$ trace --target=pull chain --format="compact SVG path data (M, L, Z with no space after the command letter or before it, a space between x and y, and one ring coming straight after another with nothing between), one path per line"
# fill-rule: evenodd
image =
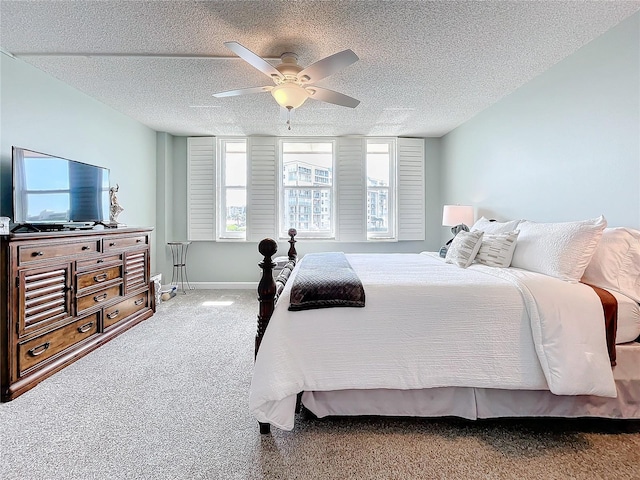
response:
M288 106L287 109L287 120L286 124L288 125L288 130L291 130L291 113L292 107Z

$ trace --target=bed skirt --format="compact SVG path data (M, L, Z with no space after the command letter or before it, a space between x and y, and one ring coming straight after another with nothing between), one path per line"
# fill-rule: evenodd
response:
M548 391L508 390L480 388L447 387L417 390L346 390L323 392L304 392L302 402L306 408L319 418L335 415L340 416L368 415L424 417L454 416L469 419L511 417L592 417L626 419L640 419L640 343L630 343L617 346L618 363L614 370L614 376L617 392L617 398L589 396L557 396Z

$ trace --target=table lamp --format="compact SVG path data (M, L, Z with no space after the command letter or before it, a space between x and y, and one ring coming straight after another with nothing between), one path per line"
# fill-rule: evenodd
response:
M473 206L465 205L444 205L443 214L442 225L452 227L451 230L454 238L460 230L469 231L469 225L474 224L474 210ZM439 255L444 258L445 257L449 246L453 240L452 237L440 250Z

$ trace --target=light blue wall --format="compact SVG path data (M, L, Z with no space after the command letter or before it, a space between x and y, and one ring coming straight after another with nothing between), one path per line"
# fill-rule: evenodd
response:
M11 171L11 149L13 145L27 148L109 168L111 184L119 184L118 200L124 208L117 220L132 226L156 226L156 132L28 64L0 53L0 211L3 216L12 216Z
M640 227L640 12L623 22L530 82L442 138L443 167L443 203L470 203L476 206L477 214L503 219L525 218L536 221L568 221L589 218L604 214L611 226Z

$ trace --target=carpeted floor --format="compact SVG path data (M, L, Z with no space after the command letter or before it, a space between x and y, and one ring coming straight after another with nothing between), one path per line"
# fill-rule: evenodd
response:
M458 419L407 419L373 418L314 420L300 417L293 432L274 430L271 435L261 436L247 406L252 364L257 302L253 290L197 290L160 305L156 315L48 379L14 401L0 405L0 479L436 479L640 479L640 423L585 420L510 420L470 422ZM229 301L232 305L204 305L212 301Z

